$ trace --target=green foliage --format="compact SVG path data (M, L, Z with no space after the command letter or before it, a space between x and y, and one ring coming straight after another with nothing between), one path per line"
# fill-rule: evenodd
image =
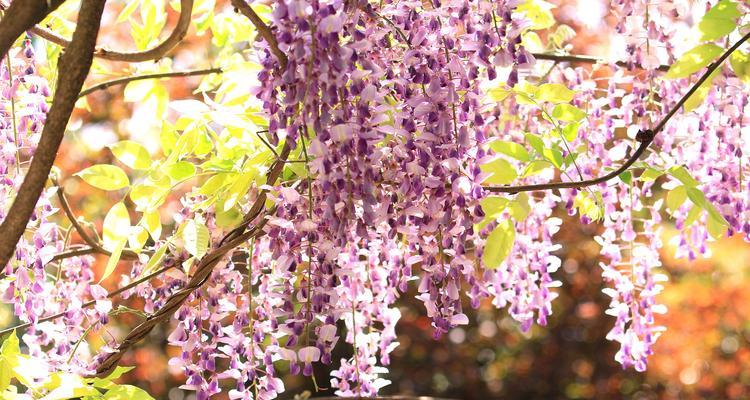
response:
M733 31L737 26L736 21L741 15L737 7L737 4L729 0L721 0L705 14L703 18L698 25L698 29L701 33L701 41L712 41L724 37Z
M666 78L683 78L687 77L709 65L713 61L723 52L722 48L714 44L706 43L697 46L687 52L671 66L669 70L665 75Z
M501 264L510 253L515 239L515 230L513 224L510 220L505 220L500 222L494 230L487 237L482 260L485 266L493 269L499 267Z
M99 164L87 168L75 174L89 184L103 190L118 190L129 186L130 182L126 173L120 168L116 166L107 164Z
M42 375L47 367L39 364L39 361L21 353L18 339L14 330L4 341L0 349L0 399L9 399L18 398L19 385L30 389L35 398L46 400L57 400L80 399L90 400L121 399L154 400L145 390L129 385L121 385L113 382L133 368L118 366L107 378L87 378L66 372L56 372L46 376Z

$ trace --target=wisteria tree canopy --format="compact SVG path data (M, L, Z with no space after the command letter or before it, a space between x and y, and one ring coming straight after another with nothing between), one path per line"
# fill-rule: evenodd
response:
M385 385L399 317L399 301L412 288L423 305L436 341L456 326L472 324L465 308L489 304L507 311L522 332L546 324L554 310L560 263L556 233L568 224L597 224L600 264L610 300L608 339L620 344L614 357L623 367L645 371L653 345L664 332L654 317L667 311L658 298L668 278L660 271L661 221L673 221L678 258L706 257L709 242L726 235L750 236L749 103L750 60L748 4L740 0L681 1L612 0L605 11L617 20L611 54L571 54L574 30L556 20L555 3L539 0L233 0L127 1L109 0L3 0L0 24L0 268L0 299L14 309L15 325L6 328L0 355L0 398L149 399L147 391L115 381L131 369L122 359L156 328L168 330L168 344L176 349L167 365L185 374L184 388L200 398L271 399L284 392L284 374L301 374L312 379L318 365L334 366L328 382L314 382L343 396L375 396ZM102 140L103 130L94 110L106 101L133 103L133 115L108 146L109 162L93 163L73 143ZM79 190L95 197L102 217L87 221L67 198ZM70 173L55 166L65 159L78 159L79 169ZM164 86L174 81L189 88L176 96ZM197 46L183 40L188 33L208 38ZM121 305L125 300L139 300L140 310ZM127 33L108 30L119 23Z

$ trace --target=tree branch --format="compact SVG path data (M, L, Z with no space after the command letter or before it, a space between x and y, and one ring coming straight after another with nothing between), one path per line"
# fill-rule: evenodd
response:
M59 7L65 0L23 0L19 1L15 1L7 8L4 4L0 4L0 8L6 10L0 23L0 59L4 58L18 37L31 27L40 22L50 13Z
M104 248L100 243L91 237L79 223L70 206L65 196L63 187L58 183L56 179L52 179L53 184L58 187L57 194L61 206L67 217L76 231L83 240L90 248L92 252L103 254L110 257L112 253ZM121 253L121 259L138 259L138 253L128 249L124 249ZM68 255L64 258L75 256Z
M218 74L223 72L221 68L210 68L208 69L203 69L183 71L178 71L129 76L115 79L96 84L84 90L79 94L79 98L84 97L96 91L106 89L114 86L123 85L135 81L151 79L159 79L177 77L185 77L205 75L214 74Z
M286 69L288 62L287 56L282 52L278 46L278 43L270 27L263 22L262 20L252 8L245 0L231 0L231 4L251 21L255 26L261 36L268 44L272 52L279 62L282 70Z
M268 219L260 215L265 207L267 195L267 190L262 190L239 226L225 235L218 245L219 247L207 254L200 260L192 277L185 287L167 299L164 305L156 312L148 316L146 320L134 328L123 340L114 352L107 355L97 367L96 376L100 377L108 375L114 370L126 351L146 336L154 327L167 320L179 309L193 291L199 289L208 279L214 268L229 251L250 239L260 237L266 233L262 230ZM291 150L289 144L285 143L279 156L267 173L266 183L273 185L281 174L287 158ZM254 227L249 230L245 230L253 221L257 221ZM271 214L274 210L270 210L267 214Z
M180 43L188 31L192 16L193 0L181 0L180 16L175 27L168 37L162 42L156 46L148 50L133 52L124 52L112 50L105 48L97 48L94 52L95 57L113 61L136 62L142 62L154 60L161 58L167 53ZM52 31L39 26L33 26L41 21L41 19L27 26L27 28L31 33L51 42L67 48L70 44L69 40ZM12 3L22 3L31 0L23 0ZM39 2L44 3L48 0L33 0ZM65 0L56 0L60 3Z
M68 122L79 93L91 66L95 45L105 0L83 0L72 42L70 46L60 58L57 87L38 145L31 162L28 172L6 217L0 226L0 266L5 266L14 253L16 245L23 234L29 219L48 178ZM26 0L17 3L26 4Z
M670 110L653 129L643 130L638 132L636 139L640 144L634 153L617 169L603 176L596 178L587 180L566 182L554 182L542 184L523 185L513 186L493 186L485 187L486 190L493 193L508 193L512 194L520 192L569 188L579 188L599 184L615 178L625 171L639 159L648 147L658 133L662 131L668 122L686 102L700 87L710 76L710 75L720 67L726 59L744 43L750 39L750 33L748 33L722 54L719 58L709 65L701 77L692 86L689 90Z
M536 53L532 53L533 57L538 60L561 62L594 64L601 63L607 63L606 59L595 57L582 55L564 54ZM622 61L618 61L614 63L621 67L628 68L632 65L636 68L645 70L650 69L639 65L634 65ZM671 68L667 65L660 65L654 69L665 72Z
M107 294L107 298L113 298L126 291L154 278L172 268L173 266L164 267L152 273L132 282L129 284ZM25 329L31 326L31 323L24 323L6 329L0 330L0 336L18 329ZM36 324L48 321L54 320L63 316L67 312L65 311L38 319L34 324ZM93 300L80 305L84 309L95 305L97 301Z

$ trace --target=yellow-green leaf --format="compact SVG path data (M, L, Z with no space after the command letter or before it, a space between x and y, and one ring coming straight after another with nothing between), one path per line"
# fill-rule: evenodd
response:
M572 101L575 94L574 91L569 89L564 85L556 83L549 83L540 85L535 97L540 101L544 101L552 103L566 103Z
M667 194L666 199L666 203L669 210L673 213L684 203L687 198L687 191L685 185L680 185L671 190Z
M553 109L551 115L555 118L559 120L572 122L576 122L581 120L587 116L585 112L574 106L569 104L557 104Z
M682 78L687 77L705 67L715 60L723 52L722 48L714 44L707 43L699 45L687 52L673 64L664 76L671 79L678 78Z
M728 0L721 0L705 14L703 18L698 25L698 28L701 33L701 41L711 41L719 39L731 33L737 27L736 20L741 15L737 8L737 4Z
M182 232L182 237L184 241L185 248L190 254L199 259L205 255L207 251L209 242L209 233L207 228L204 224L195 222L195 220L188 220L186 223Z
M516 169L510 162L501 158L495 160L480 166L483 172L492 173L484 182L488 184L500 185L512 183L518 176Z
M497 227L489 234L485 243L482 260L486 268L494 269L498 268L501 264L509 255L514 243L515 237L515 230L513 225L510 220L506 220L499 223Z
M89 184L100 189L107 190L117 190L129 186L130 182L128 177L122 169L114 165L102 164L98 164L87 168L75 174Z
M113 273L120 259L122 251L124 248L128 238L124 238L117 242L114 248L111 252L111 254L107 263L103 274L99 282L103 281Z
M117 244L128 237L131 228L129 214L126 207L122 202L118 202L110 209L105 217L103 224L103 245L105 249L113 251Z
M110 149L120 162L133 169L146 169L150 167L151 163L151 157L145 147L138 143L130 140L124 140L126 141L121 141L110 146Z

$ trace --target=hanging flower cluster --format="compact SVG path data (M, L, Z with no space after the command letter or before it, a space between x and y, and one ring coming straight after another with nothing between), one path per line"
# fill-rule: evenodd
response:
M616 169L639 145L639 132L652 129L692 85L686 74L663 79L662 65L675 64L675 23L686 19L690 8L683 2L656 4L640 0L611 2L624 41L623 55L605 82L594 78L600 67L574 67L539 61L523 46L529 32L546 25L544 11L531 1L411 1L272 0L269 26L276 43L253 42L260 55L259 85L252 93L269 125L260 138L279 159L278 146L291 151L280 181L247 183L229 205L209 201L210 191L197 188L181 198L181 208L172 216L178 229L165 240L149 229L154 245L135 259L121 296L143 298L144 312L154 315L184 290L191 289L172 317L168 342L181 350L168 364L187 375L184 387L204 400L228 388L230 399L273 399L285 390L279 370L315 378L316 366L335 364L330 383L341 396L372 396L389 383L385 376L396 341L397 301L412 285L423 303L436 339L469 320L462 307L490 303L507 311L525 333L535 324L545 326L552 314L559 260L554 236L561 228L560 211L602 227L595 239L601 246L601 266L614 324L607 338L621 344L615 360L642 372L662 330L654 316L666 311L657 298L667 277L660 272L661 224L665 209L677 222L677 255L692 258L708 252L707 241L725 234L750 234L750 186L742 157L750 151L742 138L748 101L740 74L725 67L699 93L708 101L686 104L692 111L674 117L634 168L597 185L546 192L502 190L504 186L593 179ZM94 281L91 256L55 258L69 246L63 229L52 220L54 187L41 198L30 223L31 233L17 246L15 259L5 266L0 292L21 320L32 325L23 338L33 356L44 358L47 368L87 374L115 348L109 342L90 365L76 355L88 351L81 337L107 323L113 307L106 291ZM5 211L24 177L22 163L33 154L47 109L48 86L35 70L34 52L28 41L2 65L0 214ZM223 220L236 203L246 213L255 198L266 200L260 233L222 256L198 287L189 285L202 258L224 246ZM211 151L186 150L193 119L166 152L175 164ZM205 168L229 171L241 162L227 158ZM155 282L140 279L158 267L166 269ZM232 119L218 112L212 128ZM204 250L196 244L202 231L208 232ZM165 176L149 172L150 184ZM334 348L347 355L334 360Z

